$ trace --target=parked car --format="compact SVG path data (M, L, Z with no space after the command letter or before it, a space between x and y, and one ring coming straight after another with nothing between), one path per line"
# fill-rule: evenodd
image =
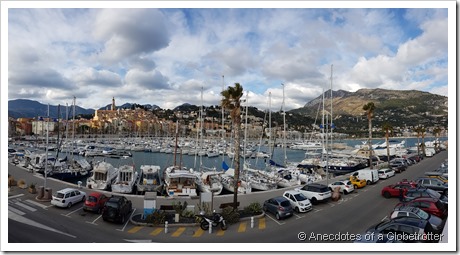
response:
M350 175L356 177L361 180L365 180L367 185L373 184L377 182L378 182L379 178L378 171L377 169L363 169L354 172Z
M265 201L263 205L263 211L265 212L269 212L275 215L276 219L280 220L280 219L289 217L293 215L293 208L291 204L287 198L281 196L277 197L271 198Z
M386 169L382 169L378 170L378 174L379 178L384 179L388 179L390 177L395 176L395 171L392 169L384 168Z
M301 193L307 197L311 202L314 205L318 203L320 201L328 201L331 197L332 194L328 186L324 185L325 184L313 183L309 183L311 184L307 184L301 188L296 188L295 190Z
M425 176L428 177L432 178L436 178L447 184L448 182L448 177L444 176L443 173L434 171L432 172L425 172Z
M437 199L431 198L421 197L410 201L399 203L395 206L403 206L401 205L417 207L428 213L435 215L443 219L445 219L446 218L448 213L447 209L442 202Z
M441 194L431 189L420 187L421 188L409 189L406 193L404 199L404 201L409 201L419 197L428 197L440 200L445 206L447 209L448 204L448 200L447 196Z
M291 191L285 191L283 195L290 203L291 205L297 213L302 212L307 212L311 210L312 210L312 205L309 199L299 192L294 190L289 190Z
M67 207L69 208L74 204L85 201L86 195L86 193L77 189L73 188L66 188L58 191L54 194L52 196L51 204L60 207Z
M408 189L415 188L416 186L414 182L414 184L408 183L396 183L398 184L389 185L384 187L381 191L381 195L385 197L385 198L398 197L400 196L400 189L403 189L403 195L405 195Z
M448 187L447 183L445 183L437 178L427 177L421 177L416 180L416 181L418 185L424 187L429 188L438 192L442 193L447 196L448 194Z
M101 213L105 203L109 198L105 195L101 193L97 192L93 192L89 194L84 203L83 208L84 211L90 211L94 212Z
M367 240L363 238L354 242L384 242L382 243L391 242L436 242L440 241L433 238L426 238L428 234L432 234L436 233L429 222L427 220L408 217L399 217L390 220L381 222L371 226L367 229L365 233L360 235L361 237L368 236L373 237ZM408 236L417 237L415 238L408 238Z
M389 166L391 166L389 167L395 171L395 173L400 173L406 170L407 169L407 165L404 163L400 161L396 161L394 162L390 162Z
M367 181L363 179L359 179L355 176L350 176L350 181L355 189L362 188L366 186L367 182Z
M112 221L122 223L126 222L125 221L128 217L132 209L132 202L125 197L123 196L111 196L104 205L102 212L102 217L104 221Z
M338 191L344 194L346 194L345 195L354 191L354 187L351 182L350 180L344 180L340 181L336 181L328 185L328 186L332 192L336 187L339 187L341 189Z
M441 233L443 229L445 223L446 222L437 216L428 213L420 209L420 208L408 206L397 206L399 207L395 207L393 211L390 215L390 219L393 219L399 217L409 217L426 220L430 223L435 233Z

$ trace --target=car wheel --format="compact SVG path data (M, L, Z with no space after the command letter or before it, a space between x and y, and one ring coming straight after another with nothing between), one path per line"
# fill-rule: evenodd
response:
M314 196L311 200L311 203L315 205L319 202L317 200Z
M275 213L277 214L275 215L277 220L280 220L281 217L280 217L279 213Z
M81 202L84 202L85 200L85 196L83 196Z
M366 184L369 185L371 185L371 181L368 180Z
M387 191L385 192L384 193L384 197L388 199L389 198L391 198L391 194Z
M295 207L295 211L296 213L300 213L300 211L298 207Z
M349 193L345 190L343 190L344 195L347 195Z
M358 186L357 185L353 185L355 189L358 189Z
M72 203L70 201L67 206L69 209L72 205Z
M121 219L121 223L122 225L125 221L125 215L122 215Z

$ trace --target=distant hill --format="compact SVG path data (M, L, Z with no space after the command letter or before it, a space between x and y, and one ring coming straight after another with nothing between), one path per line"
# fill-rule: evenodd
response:
M349 92L341 90L332 92L333 104L332 102L333 116L344 115L355 116L359 116L364 114L363 106L369 102L374 102L376 109L376 114L388 111L401 111L408 115L417 114L428 113L432 115L443 115L447 116L447 107L448 97L437 95L426 92L411 90L396 90L374 89L362 89L355 92ZM321 107L322 101L322 95L307 103L304 107L292 110L290 112L303 114L314 117ZM325 91L325 106L326 110L330 111L330 106L331 90Z
M8 101L8 117L19 118L23 117L28 118L32 118L41 116L43 117L47 116L48 108L48 104L42 104L36 101L25 99L17 99ZM81 114L94 114L95 110L93 109L85 109L75 105L75 115L77 116ZM49 114L50 117L54 118L58 117L58 106L50 105L49 108L50 113ZM61 104L60 109L59 118L66 118L66 106ZM73 106L67 106L68 118L72 118L73 110Z
M116 106L116 109L133 109L134 106L139 107L141 107L147 110L154 110L161 109L160 107L156 105L152 105L148 104L142 105L134 103L126 103L120 106ZM99 110L104 110L111 109L111 104L109 104L104 107L99 108Z

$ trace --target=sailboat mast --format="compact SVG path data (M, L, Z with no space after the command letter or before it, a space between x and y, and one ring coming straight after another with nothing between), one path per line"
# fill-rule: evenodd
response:
M331 95L330 93L331 98L330 113L331 117L330 122L330 132L331 136L330 141L331 151L332 153L333 142L332 144L333 130L333 96L332 84L333 82L333 66L331 63L331 72L330 81L330 85Z
M285 91L284 89L285 87L283 83L281 84L283 87L283 99L282 103L283 125L283 140L284 158L284 164L286 167L287 163L287 159L286 142L286 121L285 104Z
M73 127L72 142L73 148L72 146L72 151L75 151L76 150L75 145L75 110L76 98L74 95L73 110L73 119L72 123ZM72 160L73 158L73 153L71 154L72 156Z
M226 148L226 144L225 139L226 134L224 126L224 107L221 106L222 122L221 130L222 134L222 142L224 142L225 143L225 147L224 151L222 155L222 162L224 162L225 158ZM225 88L223 87L225 86L224 79L224 75L222 75L222 92L223 92Z
M248 116L248 95L249 91L247 91L245 103L246 103L245 116L245 123L244 140L244 148L243 155L244 163L246 163L246 158L247 140L247 134ZM244 170L244 166L243 164L243 168Z
M47 115L46 124L46 139L45 156L45 167L44 171L45 175L44 182L44 188L46 189L47 176L48 166L48 149L49 131L49 118L50 114L49 105L48 103Z
M269 110L268 108L269 114L269 138L268 142L269 148L270 153L272 153L272 143L271 145L272 136L271 119L271 92L269 92ZM273 155L273 153L271 156L272 159Z

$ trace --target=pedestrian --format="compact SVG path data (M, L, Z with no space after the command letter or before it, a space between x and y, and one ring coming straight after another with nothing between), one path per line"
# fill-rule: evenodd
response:
M403 202L404 194L404 190L405 189L401 188L399 190L399 198L400 202Z

